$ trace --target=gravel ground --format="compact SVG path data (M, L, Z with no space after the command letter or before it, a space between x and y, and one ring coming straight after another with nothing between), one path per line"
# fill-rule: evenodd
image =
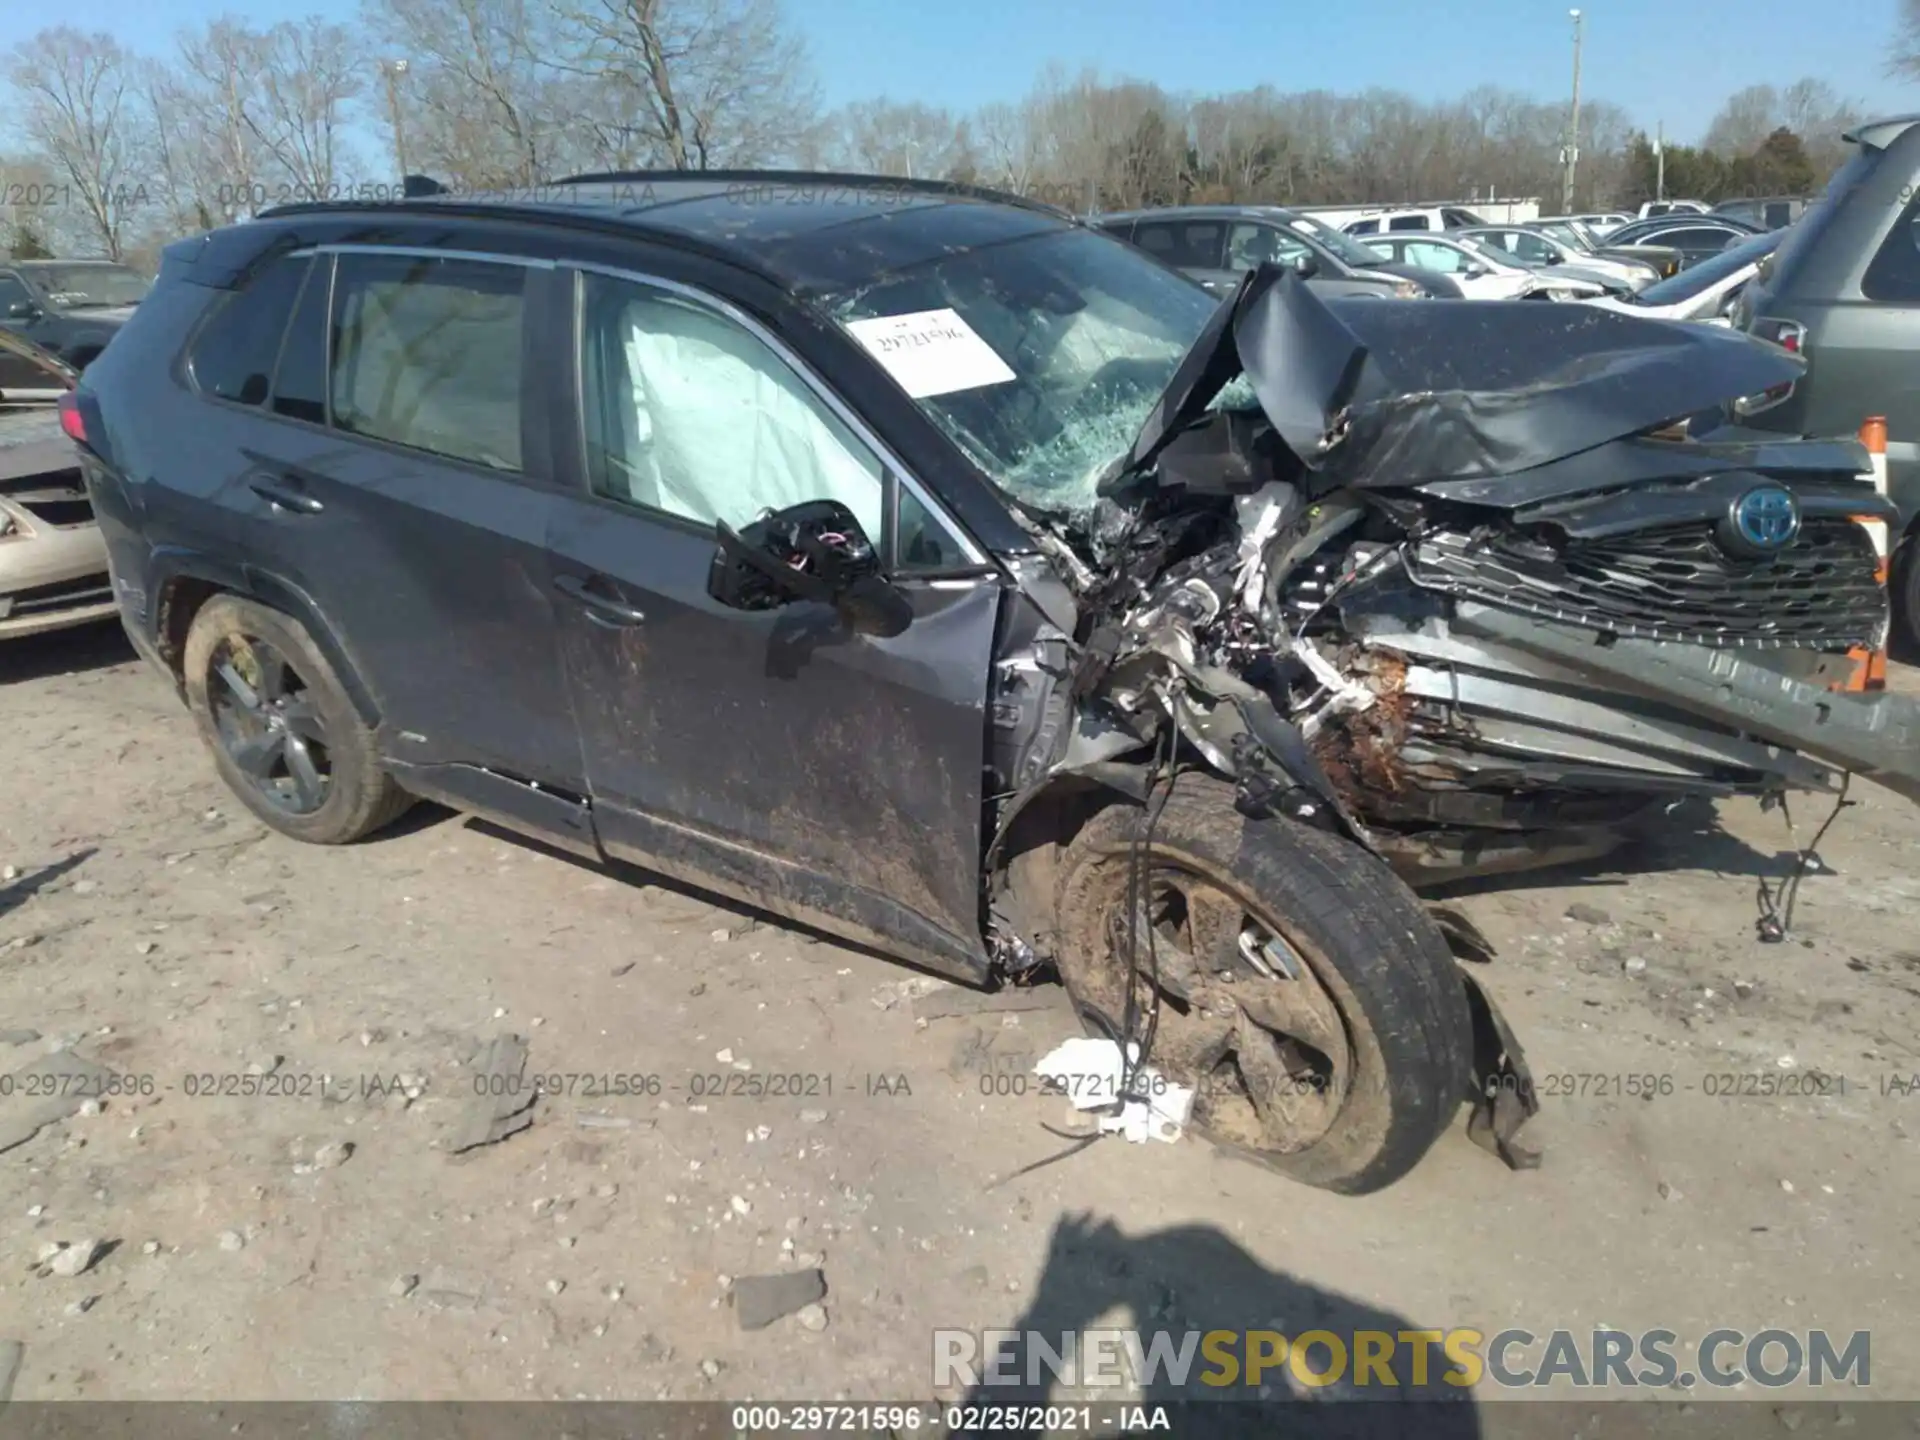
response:
M355 848L311 849L267 834L224 792L173 696L110 628L19 643L0 653L0 725L9 736L0 830L0 1072L16 1071L63 1043L146 1086L54 1123L0 1159L0 1339L26 1342L14 1399L931 1398L930 1331L1014 1325L1329 1326L1670 1329L1691 1340L1716 1327L1873 1330L1873 1394L1920 1399L1913 1330L1920 1103L1901 1092L1916 1071L1920 812L1869 785L1832 830L1785 944L1755 940L1755 880L1789 865L1783 818L1740 803L1621 862L1476 888L1460 901L1502 952L1485 972L1543 1080L1542 1169L1510 1174L1456 1130L1405 1183L1347 1201L1284 1182L1199 1145L1102 1143L1023 1177L1013 1172L1062 1149L1063 1101L1001 1091L1073 1027L1061 1007L925 1020L914 1003L944 983L631 872L607 873L434 808ZM503 1032L526 1041L529 1072L558 1077L519 1134L455 1155L481 1052ZM818 1308L745 1332L729 1292L736 1278L818 1266L828 1284ZM1844 1076L1844 1093L1724 1097L1711 1076ZM45 1246L103 1241L79 1275L38 1264ZM777 1099L725 1092L770 1076L798 1076ZM1651 1098L1624 1094L1626 1075L1657 1077ZM25 1112L19 1095L0 1099L0 1124Z

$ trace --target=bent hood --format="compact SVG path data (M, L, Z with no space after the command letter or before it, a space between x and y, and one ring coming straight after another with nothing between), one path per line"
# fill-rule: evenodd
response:
M1383 305L1320 300L1285 267L1265 266L1249 274L1209 320L1141 430L1120 474L1139 475L1182 432L1207 417L1209 407L1230 382L1244 376L1281 442L1307 470L1310 490L1491 478L1540 466L1799 379L1805 362L1778 347L1726 330L1643 319L1594 306L1501 302Z

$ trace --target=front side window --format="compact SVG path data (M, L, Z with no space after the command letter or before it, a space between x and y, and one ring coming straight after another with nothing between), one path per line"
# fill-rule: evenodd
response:
M1368 219L1355 222L1347 227L1347 233L1351 235L1372 235L1378 233L1379 227L1378 220Z
M1219 221L1180 221L1138 225L1135 239L1165 263L1177 268L1214 269L1221 267L1225 226Z
M1920 299L1920 197L1907 204L1870 262L1862 278L1861 289L1866 299L1878 301L1912 302Z
M521 266L441 258L353 253L339 256L332 300L330 391L332 424L346 431L492 469L518 473L521 467L522 341L525 271Z
M589 478L595 493L619 502L663 512L711 530L717 520L739 530L765 511L820 499L843 502L877 544L883 535L883 465L796 372L762 340L728 316L652 286L590 274L584 276L582 358ZM921 550L941 551L923 513L914 520ZM902 515L903 542L910 517Z
M188 368L196 388L203 393L246 406L257 406L266 401L281 341L311 262L306 256L275 259L236 290L216 301L217 308L200 328L189 351Z
M1129 450L1153 407L1218 304L1204 289L1160 267L1129 247L1089 230L1059 229L1007 243L936 257L856 290L822 297L827 310L990 480L1015 499L1034 508L1073 514L1092 505L1101 471Z
M16 305L32 306L33 296L24 283L16 276L9 273L0 273L0 319L19 318L11 313Z
M1243 270L1252 269L1263 263L1290 263L1312 252L1304 242L1267 224L1242 222L1234 225L1229 232L1228 249L1228 268Z

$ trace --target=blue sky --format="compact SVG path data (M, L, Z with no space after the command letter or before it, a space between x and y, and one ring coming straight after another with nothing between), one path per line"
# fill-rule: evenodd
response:
M807 37L824 97L830 105L881 94L962 108L1021 95L1048 60L1156 81L1171 90L1228 90L1269 83L1283 90L1393 88L1434 100L1490 82L1554 99L1568 92L1572 30L1564 3L1536 0L1477 0L1464 6L1424 0L1377 0L1371 5L1236 0L933 0L786 0L790 21ZM1789 0L1593 0L1588 4L1582 93L1620 103L1648 129L1662 119L1674 140L1696 139L1725 95L1748 84L1816 76L1879 111L1920 109L1920 85L1887 79L1881 68L1895 24L1896 0L1841 0L1830 8ZM315 12L351 16L353 4L331 0L67 0L52 8L23 1L0 10L0 48L10 47L53 18L82 28L107 30L135 49L160 51L179 28L237 10L259 23Z

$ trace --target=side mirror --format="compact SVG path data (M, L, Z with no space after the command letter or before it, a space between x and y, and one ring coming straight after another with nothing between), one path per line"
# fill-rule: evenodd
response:
M737 532L723 522L716 523L718 546L709 571L708 594L718 603L738 610L763 611L803 600L830 606L854 632L885 637L901 634L913 620L908 598L880 574L878 553L849 508L837 501L810 501L767 514Z
M1464 268L1462 273L1466 278L1473 279L1485 277L1489 272L1487 267L1477 262L1470 262Z
M1563 257L1557 252L1548 252L1544 259L1544 264L1551 266L1563 264Z
M21 300L10 303L7 313L10 319L32 320L38 317L41 312L39 306L31 300Z
M1310 278L1319 272L1319 264L1317 258L1312 252L1304 252L1296 257L1291 263L1291 267L1296 274L1303 279Z

